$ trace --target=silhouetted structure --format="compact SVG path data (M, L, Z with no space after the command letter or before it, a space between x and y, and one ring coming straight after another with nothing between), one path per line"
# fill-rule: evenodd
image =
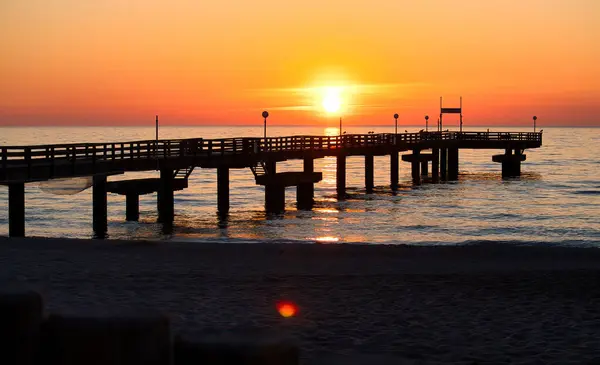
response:
M335 136L299 136L264 138L193 139L28 146L1 147L0 183L9 186L9 236L24 236L25 209L24 184L58 178L93 176L93 227L97 237L104 237L107 229L107 192L127 195L127 220L137 220L139 216L139 195L158 192L159 221L169 226L174 220L174 191L186 188L188 179L195 167L217 169L217 208L220 215L226 215L229 210L229 168L250 168L255 176L256 183L265 186L265 207L268 212L282 212L285 206L285 187L297 186L297 205L299 209L312 209L315 183L322 179L322 174L314 171L314 159L335 155L337 162L337 192L339 200L345 198L346 180L346 158L350 156L365 155L365 186L368 193L373 192L374 156L390 155L390 184L392 191L398 188L398 152L413 151L401 157L403 161L410 162L413 184L420 184L423 176L431 175L431 182L457 179L459 168L459 149L503 149L506 153L493 156L493 161L501 163L503 177L520 176L520 165L525 158L524 149L542 147L542 133L476 132L439 132L392 134L346 134ZM107 176L132 171L147 171L160 170L160 178L107 182ZM304 171L277 173L275 163L292 159L304 159Z

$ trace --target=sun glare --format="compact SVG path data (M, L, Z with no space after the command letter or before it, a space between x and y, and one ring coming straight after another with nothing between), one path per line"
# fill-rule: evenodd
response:
M329 87L324 90L322 101L322 105L325 111L330 114L338 112L341 108L342 102L341 89L336 87Z

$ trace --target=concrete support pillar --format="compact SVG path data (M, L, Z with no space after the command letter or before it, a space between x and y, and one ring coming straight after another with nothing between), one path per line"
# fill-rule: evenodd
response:
M511 153L513 149L509 148L505 150L505 154L502 160L502 177L516 177L521 175L521 164L522 154L519 149L515 149L515 153L513 156Z
M217 167L217 203L218 207L217 211L220 216L227 215L229 211L230 206L229 193L229 167Z
M126 220L129 221L138 221L139 219L139 195L135 193L130 193L126 195Z
M106 175L97 175L93 177L93 188L92 192L93 202L93 229L95 237L100 238L105 238L107 231L107 179Z
M267 213L279 213L284 212L285 208L285 188L283 185L275 184L266 184L265 187L265 208Z
M9 213L9 237L25 237L25 196L24 183L20 183L12 183L8 185L9 205L8 209Z
M457 180L458 178L459 166L459 149L457 148L449 148L448 151L448 180Z
M398 189L399 173L399 156L397 151L394 151L390 156L390 169L391 187L392 191L396 191Z
M446 180L448 179L447 168L447 157L448 151L446 148L442 148L440 152L440 172L441 178L442 180Z
M521 176L521 163L524 159L523 152L521 149L515 149L514 151L515 159L513 167L512 165L512 170L513 176Z
M265 166L267 174L276 174L276 161L266 161L265 164Z
M440 163L439 149L434 148L433 150L432 148L432 181L434 182L438 182L439 180L439 161Z
M413 156L415 157L415 161L411 161L411 172L413 184L418 185L421 183L421 179L419 167L420 164L416 159L420 154L420 150L413 150Z
M346 184L346 156L341 154L337 156L336 165L336 188L338 199L344 199L346 194L345 190Z
M421 164L421 175L423 176L427 176L428 174L428 161L422 161Z
M173 223L174 219L174 200L173 177L173 170L169 169L160 169L160 185L158 193L158 222L169 225Z
M369 193L369 194L373 192L374 184L374 156L372 155L365 155L365 184L366 192Z
M312 209L314 202L314 183L307 183L305 184L299 184L297 187L297 209L308 210ZM304 157L304 172L314 172L314 159L311 157Z
M421 180L419 168L419 162L412 162L411 165L411 170L412 180L413 184L418 185L421 183Z
M507 161L502 162L502 177L515 177L520 176L521 171L520 167L520 163L514 163L516 162L509 160L505 160Z
M297 209L304 210L311 210L313 206L314 202L313 191L313 183L309 184L301 184L297 185Z
M303 160L303 168L304 172L314 172L314 158L310 157L305 157Z

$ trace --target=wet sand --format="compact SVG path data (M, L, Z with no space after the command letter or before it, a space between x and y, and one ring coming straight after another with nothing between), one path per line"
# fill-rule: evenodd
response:
M0 238L0 283L27 286L42 292L49 310L63 313L155 309L170 314L175 332L191 335L227 330L235 331L264 330L294 338L300 346L304 364L531 364L600 364L600 248L517 247L502 243L455 247L421 247L350 245L177 243ZM295 302L301 311L295 318L283 318L276 313L275 303L283 298Z

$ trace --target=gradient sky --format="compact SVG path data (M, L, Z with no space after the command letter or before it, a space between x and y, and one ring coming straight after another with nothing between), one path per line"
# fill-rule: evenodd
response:
M437 120L440 95L448 107L457 106L462 94L465 125L531 125L531 116L536 114L540 125L600 125L600 0L410 0L306 0L298 1L264 0L243 1L157 0L1 0L0 5L0 125L124 125L152 125L156 113L164 124L259 124L262 109L270 110L272 124L335 124L339 115L324 114L321 104L324 87L338 87L343 104L340 113L348 124L386 124L396 111L402 124L420 124L426 114ZM443 119L451 124L455 115Z

